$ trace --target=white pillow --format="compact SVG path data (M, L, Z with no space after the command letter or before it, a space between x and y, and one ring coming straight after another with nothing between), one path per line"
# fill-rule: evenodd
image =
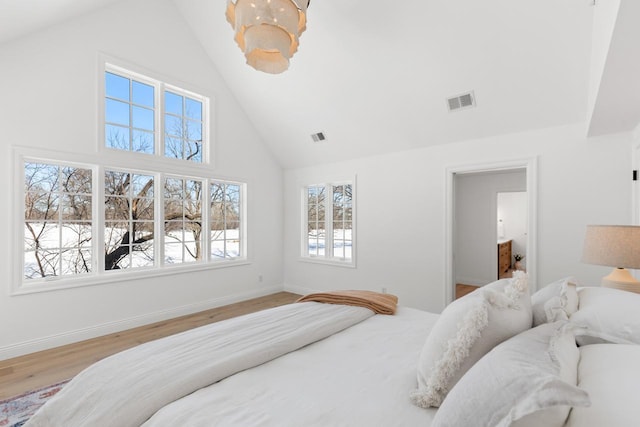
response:
M552 283L542 288L532 295L531 299L533 315L533 327L537 326L543 323L552 322L559 320L567 320L578 308L578 296L576 286L577 282L574 277L567 277Z
M503 279L492 283L451 303L441 314L428 337L421 352L417 368L418 389L411 394L411 401L418 406L425 408L439 406L448 392L456 383L478 360L499 343L531 327L532 319L526 272L514 272L514 279Z
M580 361L578 371L578 386L589 393L592 403L590 408L574 407L567 421L566 427L604 426L633 427L640 425L640 405L638 405L638 384L640 384L640 369L638 369L638 360L640 360L640 346L636 345L610 344L598 344L580 347Z
M620 344L640 344L640 294L611 288L595 287L587 287L579 289L579 310L571 316L570 321L582 329L576 329L576 339L579 345L610 342Z
M572 406L589 406L589 394L576 386L578 365L580 355L569 323L564 320L553 323L546 323L517 335L496 347L471 368L449 393L433 420L432 427L487 427L559 427L564 425Z

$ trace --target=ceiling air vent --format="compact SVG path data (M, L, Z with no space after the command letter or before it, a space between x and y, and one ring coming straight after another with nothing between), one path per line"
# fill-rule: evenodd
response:
M475 97L473 91L467 93L447 99L447 103L448 105L449 111L454 111L474 107L475 105Z
M311 135L312 140L315 142L320 142L325 141L326 138L323 132L319 132Z

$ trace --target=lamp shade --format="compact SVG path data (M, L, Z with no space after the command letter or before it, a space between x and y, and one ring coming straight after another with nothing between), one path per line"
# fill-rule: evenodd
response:
M289 60L297 50L299 43L299 37L306 28L306 11L310 0L228 0L226 14L227 20L235 30L235 40L247 59L247 64L260 71L275 74L285 71L289 65Z
M640 226L612 225L588 225L584 245L582 261L586 263L621 268L627 268L636 269L640 268Z

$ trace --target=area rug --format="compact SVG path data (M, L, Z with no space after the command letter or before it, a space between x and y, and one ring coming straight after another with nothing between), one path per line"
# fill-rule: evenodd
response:
M50 398L60 391L69 380L36 390L27 392L21 395L5 400L0 401L0 427L20 427Z

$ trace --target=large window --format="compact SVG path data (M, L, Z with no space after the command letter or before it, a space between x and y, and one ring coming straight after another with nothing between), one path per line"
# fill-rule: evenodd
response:
M109 282L176 271L189 271L244 263L247 259L245 200L246 184L212 178L211 173L209 123L211 115L209 98L152 76L115 65L119 61L106 59L98 75L101 92L97 107L101 118L97 132L100 136L97 155L61 152L15 147L16 179L25 183L15 194L16 229L13 233L17 251L13 288L17 293Z
M354 257L354 202L353 191L354 187L352 182L342 182L308 186L304 188L303 196L304 200L303 209L304 224L303 241L303 257L318 261L336 262L353 265Z
M106 63L104 78L104 146L110 149L151 154L161 157L184 160L195 163L207 163L208 133L208 98L165 83Z
M211 179L117 168L88 163L79 166L56 161L33 160L25 158L22 162L24 181L22 210L23 215L23 228L22 284L50 285L51 279L105 277L141 270L160 270L168 266L187 265L215 266L246 259L245 223L244 204L245 184Z

